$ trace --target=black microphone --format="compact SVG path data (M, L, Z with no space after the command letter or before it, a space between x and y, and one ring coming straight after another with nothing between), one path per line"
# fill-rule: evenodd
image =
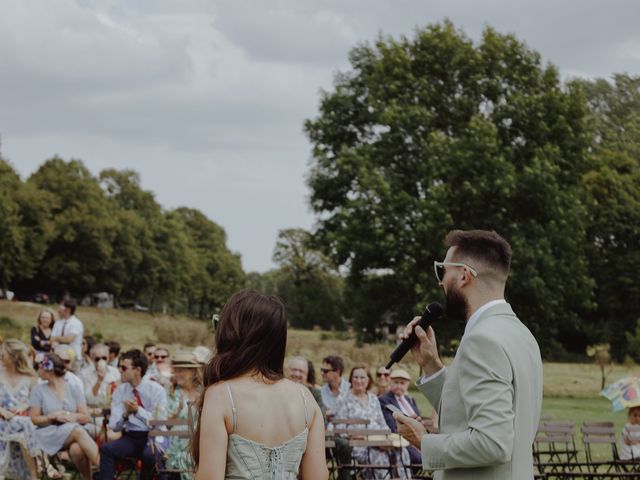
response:
M442 316L443 312L443 307L437 302L432 302L426 307L418 324L415 326L410 336L401 342L390 355L390 359L385 368L390 369L393 364L399 362L414 345L418 340L415 330L416 326L421 326L426 331L433 321Z

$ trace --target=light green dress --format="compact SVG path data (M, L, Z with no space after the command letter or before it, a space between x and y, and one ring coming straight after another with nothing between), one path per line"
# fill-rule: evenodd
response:
M268 447L261 443L244 438L235 432L237 424L237 412L230 386L226 383L228 393L232 408L233 422L233 431L229 436L227 452L226 470L225 479L260 480L297 480L301 459L306 449L308 434L308 415L306 399L302 390L299 386L304 404L305 420L305 427L303 431L277 447Z
M169 437L170 442L166 452L166 469L185 469L193 472L194 468L194 464L190 452L190 443L189 438L175 437ZM190 403L186 394L177 386L172 394L167 388L167 412L169 417L183 419L190 419ZM185 472L180 472L180 480L193 480L193 473ZM177 430L188 430L188 426L179 425L171 428Z

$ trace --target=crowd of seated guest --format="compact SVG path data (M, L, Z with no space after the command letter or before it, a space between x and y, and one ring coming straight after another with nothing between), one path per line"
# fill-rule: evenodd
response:
M177 436L149 438L150 421L171 418L190 419L190 409L202 392L202 370L210 355L209 348L199 347L193 351L183 350L171 354L164 346L145 344L143 350L131 349L120 355L120 343L113 341L98 344L92 336L83 336L84 330L82 323L75 315L75 301L65 300L58 310L58 319L51 309L44 309L39 313L30 335L31 347L16 339L5 339L0 345L0 477L35 480L45 475L51 479L61 478L65 468L62 458L71 460L83 479L102 478L112 480L118 459L139 457L144 463L140 478L166 478L153 472L157 465L186 470L177 478L188 480L193 479L186 438ZM188 424L169 428L188 429Z

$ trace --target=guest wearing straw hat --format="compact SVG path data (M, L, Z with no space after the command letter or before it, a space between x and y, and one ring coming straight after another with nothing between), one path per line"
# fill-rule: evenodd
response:
M167 390L167 407L168 419L190 419L190 407L196 403L203 389L202 369L204 365L195 353L191 351L176 351L171 359L175 383L169 386ZM175 437L170 437L170 442L167 452L166 468L171 469L180 469L193 470L193 463L189 450L189 438ZM192 480L194 474L187 472L182 472L179 480ZM189 426L183 425L171 427L175 430L188 430Z
M390 373L389 391L385 394L379 397L379 399L386 422L392 432L397 433L397 425L392 413L389 409L385 408L388 405L393 405L398 408L406 415L422 421L416 400L407 394L409 385L411 380L409 373L402 369L396 369ZM408 449L412 465L422 464L421 452L413 446L409 446Z

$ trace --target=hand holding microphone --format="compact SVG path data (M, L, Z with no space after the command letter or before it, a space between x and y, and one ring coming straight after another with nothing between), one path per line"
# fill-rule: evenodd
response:
M431 327L431 323L441 317L443 310L442 306L438 302L434 302L428 305L421 317L415 317L407 326L404 332L400 337L402 341L391 355L391 359L387 366L388 369L393 363L398 362L402 359L410 348L416 361L422 367L424 375L430 375L440 370L443 365L439 358L434 331Z

